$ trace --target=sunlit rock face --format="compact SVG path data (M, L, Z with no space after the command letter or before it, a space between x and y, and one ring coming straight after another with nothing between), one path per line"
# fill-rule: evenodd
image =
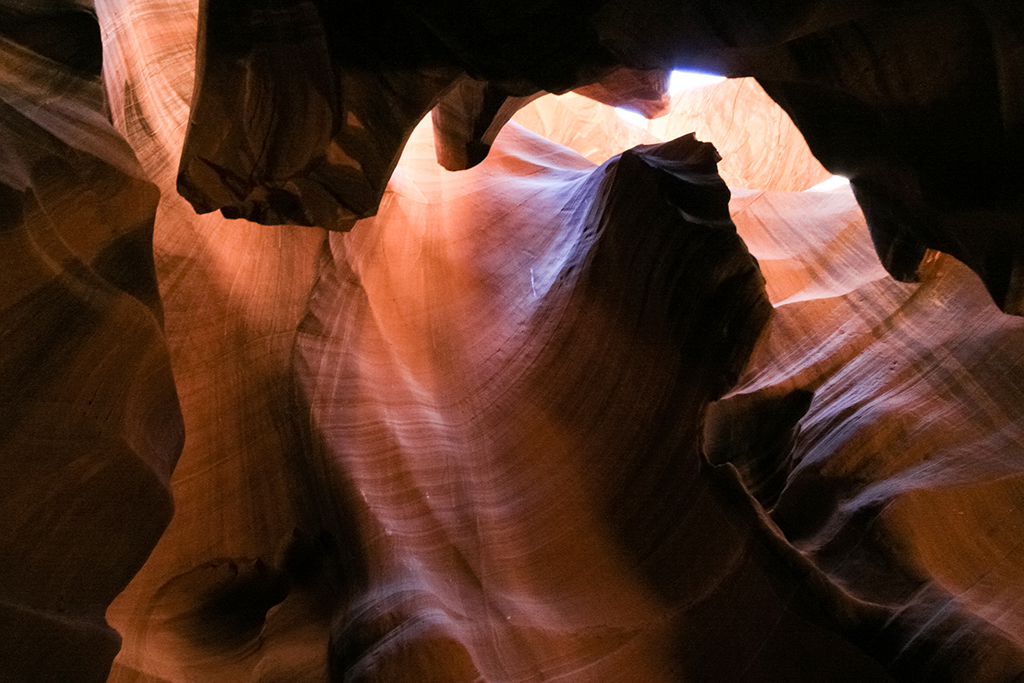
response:
M0 259L1 554L0 672L10 680L147 682L248 681L1014 681L1024 677L1022 348L1024 327L978 263L926 251L915 283L898 283L886 273L904 260L876 256L880 224L919 234L937 193L907 196L908 180L936 172L919 147L953 128L971 93L998 91L968 112L982 146L960 137L944 154L999 162L986 177L1002 183L997 197L950 193L946 207L967 198L1013 216L1014 12L996 5L946 12L917 5L884 16L908 30L884 31L866 8L832 14L807 3L756 12L739 1L706 8L607 3L589 15L557 15L532 37L524 18L497 8L460 25L457 13L389 6L388 23L345 24L331 7L245 8L246 23L232 24L235 6L113 0L95 8L4 9L0 98L0 229L8 242ZM854 190L805 191L828 177L787 118L750 78L663 98L664 70L680 60L754 75L789 109L830 171L851 159ZM849 79L843 54L814 52L854 33L906 56L929 34L947 54L932 79L913 79L920 57L867 62L866 80ZM864 130L822 123L853 100L868 101L883 142L857 146ZM533 97L578 86L587 97L665 116L636 128L584 96ZM862 89L900 79L934 88L913 107ZM386 24L410 49L389 59L375 37ZM1013 246L1003 228L961 243ZM864 192L886 187L885 211ZM688 52L664 52L684 32ZM439 26L429 41L409 26Z
M928 248L953 254L979 275L993 298L1004 311L1024 315L1021 266L1024 174L1018 161L1024 148L1020 93L1024 11L1018 3L982 2L915 5L861 15L855 21L791 40L779 56L785 66L776 74L758 75L766 90L783 106L803 132L813 152L832 171L851 178L855 193L865 214L881 261L895 278L912 282Z
M429 4L390 3L352 19L327 2L288 2L269 11L255 3L212 0L201 13L199 69L189 133L182 158L179 188L199 211L217 210L269 224L286 222L345 230L354 218L372 215L411 127L455 86L460 117L442 107L440 131L462 130L440 150L442 161L449 170L479 162L500 126L518 106L539 91L561 92L586 85L598 99L610 90L590 84L605 77L612 89L630 90L614 74L695 66L730 76L755 76L802 130L812 150L830 171L849 177L864 209L881 262L896 279L912 282L927 248L954 254L979 274L996 303L1008 313L1024 313L1024 276L1017 272L1021 247L1024 129L1020 91L1024 12L1018 3L987 0L886 4L806 0L755 6L747 0L686 3L614 0L580 6L562 1L527 7L500 4L486 8L455 0Z
M299 383L333 477L350 479L372 518L368 562L370 607L332 634L333 669L339 679L367 668L394 668L388 680L414 680L412 670L399 677L404 661L439 638L461 644L484 681L560 676L578 680L671 680L680 673L672 619L742 565L748 550L700 474L699 427L704 406L731 385L770 310L759 272L730 225L725 185L714 174L714 149L691 138L625 155L600 167L521 130L506 130L485 166L459 174L446 173L415 137L380 215L349 234L330 236L296 345ZM430 615L431 629L393 643L387 629L362 652L352 652L352 634L390 623L396 634L424 615L389 611L399 593ZM660 519L688 519L695 523L662 527ZM700 559L691 554L696 545L709 546Z

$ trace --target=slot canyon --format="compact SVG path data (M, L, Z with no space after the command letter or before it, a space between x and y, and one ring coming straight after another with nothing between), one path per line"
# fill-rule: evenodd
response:
M872 682L1007 683L1024 679L1024 7L1018 0L541 0L514 4L489 0L0 0L0 683L677 683ZM685 70L722 76L685 84Z

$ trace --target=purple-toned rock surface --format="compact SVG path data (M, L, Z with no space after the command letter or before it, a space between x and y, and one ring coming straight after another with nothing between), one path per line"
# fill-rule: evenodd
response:
M519 6L389 2L358 13L340 4L104 0L96 5L0 6L0 575L0 680L132 683L387 681L1015 681L1024 678L1024 415L1024 328L1019 313L1021 10L1001 3L615 2ZM674 66L706 67L739 79L667 97L664 73ZM626 123L607 104L663 115L644 124ZM849 175L853 189L809 190L830 173Z

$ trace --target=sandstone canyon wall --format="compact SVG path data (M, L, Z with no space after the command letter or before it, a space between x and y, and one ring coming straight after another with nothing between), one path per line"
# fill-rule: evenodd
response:
M0 618L0 680L135 683L386 681L1024 681L1024 330L1021 280L1024 15L1013 3L544 2L520 9L485 3L385 3L356 11L338 3L108 0L92 3L0 3ZM664 93L669 68L710 68L733 79L670 97ZM657 118L636 128L607 105L629 106ZM850 177L850 188L809 190L833 172Z

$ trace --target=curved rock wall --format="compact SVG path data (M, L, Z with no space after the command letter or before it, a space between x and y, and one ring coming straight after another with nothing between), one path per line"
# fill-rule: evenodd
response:
M651 680L1012 681L1024 675L1019 529L1024 528L1021 321L996 309L1014 310L1016 100L1019 12L996 4L880 4L606 3L582 13L553 2L537 10L388 6L345 23L334 5L110 0L96 6L4 4L0 29L0 264L0 544L0 663L10 680L147 682ZM739 79L665 100L664 69L684 63L753 75L787 110L827 168L851 174L854 189L802 192L828 175L756 83ZM535 96L595 82L580 93L663 116L639 130L617 123L610 107ZM936 170L957 160L987 167L956 192L937 191ZM965 215L998 217L985 229L949 229ZM971 130L940 151L927 150L964 121ZM177 187L200 209L285 225L261 225L193 211ZM438 101L432 124L414 125Z

